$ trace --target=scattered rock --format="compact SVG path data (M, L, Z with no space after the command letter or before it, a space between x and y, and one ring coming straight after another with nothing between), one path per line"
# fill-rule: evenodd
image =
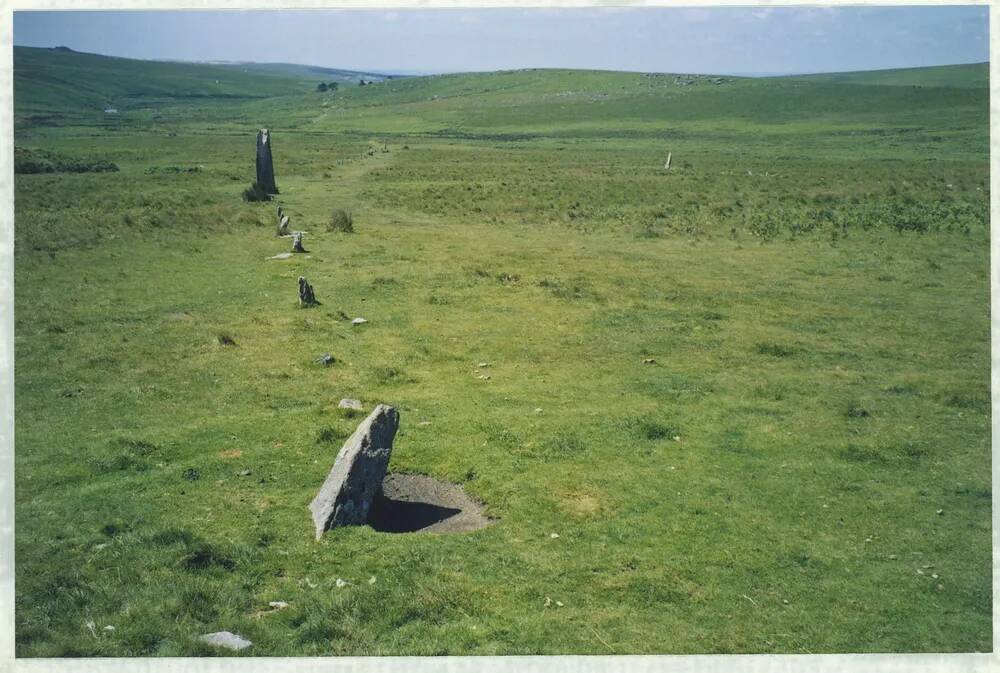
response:
M302 242L303 236L302 232L297 231L293 233L293 253L303 253L307 252L304 248Z
M240 476L243 477L249 476L252 474L252 470L246 469L237 473L239 477Z
M489 380L492 378L488 375L482 374L477 377L477 379L482 380Z
M228 631L222 631L202 635L198 639L207 644L232 650L242 650L251 646L252 642Z
M643 360L644 365L645 364L656 364L656 360L653 358L647 358Z
M342 588L348 584L349 583L340 578L336 578L335 583L336 587L338 588Z
M364 324L368 322L367 320L361 317L356 317L351 321L352 325L359 325Z
M111 632L115 631L115 627L112 625L106 625L103 629L104 631Z
M550 533L550 538L553 539L557 539L560 537L558 533L552 532L554 533Z
M481 362L476 366L479 368L487 368L491 366L491 364L487 362Z
M286 253L281 253L266 259L273 260L281 260L288 259L294 256L294 253L290 252L284 252Z
M376 496L380 493L382 482L386 475L393 442L399 423L399 413L392 407L380 404L372 412L358 427L354 433L345 443L338 454L332 468L319 492L309 506L312 513L317 541L324 532L339 525L360 525L366 523Z
M534 413L538 414L543 413L543 409L541 408L535 408L534 411Z
M328 366L332 364L336 361L334 357L331 354L327 353L319 357L316 362L325 366Z
M942 515L944 514L944 510L942 509L938 509L936 512L937 515Z
M368 580L368 582L370 585L374 585L376 582L376 578L377 577L373 576Z
M257 183L259 187L269 194L277 194L278 192L275 182L271 149L270 135L267 129L262 129L257 133L256 163Z
M362 411L363 409L362 403L358 400L354 399L346 398L341 400L338 404L338 408L355 410L358 411Z
M268 603L269 607L273 608L277 610L283 609L288 607L290 605L286 602L282 601L272 601Z
M309 306L319 304L316 300L313 288L307 281L305 277L298 277L299 293L299 302L301 306Z

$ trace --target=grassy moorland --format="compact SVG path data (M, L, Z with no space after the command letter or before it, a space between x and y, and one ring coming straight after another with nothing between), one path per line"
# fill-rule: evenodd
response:
M78 54L94 101L61 96L43 67L24 69L15 51L16 144L24 151L119 167L117 172L20 174L16 178L16 625L19 657L213 654L196 637L227 629L253 640L249 655L982 651L991 649L988 94L983 66L822 77L748 80L569 71L530 71L399 79L319 94L311 81L260 74L245 97L211 93L217 70L190 65L106 62L149 73L145 86L117 116L103 115L98 98L121 82ZM334 530L315 543L307 506L357 419L335 409L342 397L395 404L403 418L390 468L460 483L497 519L491 527L463 535L387 534L363 527ZM243 203L239 194L252 181L255 131L272 129L279 195L274 203ZM307 256L266 261L291 245L274 235L276 203L306 232ZM296 307L297 276L307 275L323 305ZM356 234L326 231L334 208L352 210ZM176 90L181 75L205 95L187 99ZM313 361L327 351L338 361L326 369Z

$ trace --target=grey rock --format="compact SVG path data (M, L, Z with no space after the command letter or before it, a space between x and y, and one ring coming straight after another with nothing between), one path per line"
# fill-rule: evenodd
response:
M327 353L319 357L316 362L325 366L329 366L335 362L335 358L331 354Z
M298 281L299 289L299 303L303 306L308 306L317 304L313 288L307 281L305 277L299 277Z
M289 234L289 230L290 220L288 215L283 215L279 220L277 232L277 236L284 236Z
M284 252L286 253L281 253L274 256L267 258L273 260L281 260L288 259L294 256L294 254L290 252Z
M240 636L227 631L222 631L202 635L198 638L203 642L215 646L233 650L242 650L251 646L252 642Z
M351 321L353 326L354 325L359 325L364 324L368 322L367 320L361 317L357 317Z
M269 194L277 194L278 190L275 183L274 173L271 149L271 142L270 135L267 129L261 129L257 135L256 158L256 165L257 183L259 187Z
M303 233L298 231L293 233L293 253L305 253L306 251L303 247L302 241L303 239Z
M277 217L280 223L283 213L283 210L282 206L278 205L277 208Z
M338 407L344 409L350 409L359 411L363 410L362 404L359 400L346 398L339 401Z
M386 475L394 438L399 425L399 414L393 407L379 404L360 425L339 451L332 468L319 492L309 506L312 514L317 540L329 529L343 525L361 525L367 522L374 500L380 492L382 482Z

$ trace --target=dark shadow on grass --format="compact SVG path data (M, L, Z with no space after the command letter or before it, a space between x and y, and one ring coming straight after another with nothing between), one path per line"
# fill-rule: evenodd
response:
M445 520L459 513L460 509L441 506L423 502L412 502L397 500L382 495L375 500L368 524L375 530L380 532L397 533L417 532L432 525Z

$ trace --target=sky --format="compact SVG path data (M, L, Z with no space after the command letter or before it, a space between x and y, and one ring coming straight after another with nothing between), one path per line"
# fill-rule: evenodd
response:
M66 46L76 50L132 58L166 60L287 62L366 71L409 74L549 67L683 73L769 75L862 70L978 62L989 60L988 8L983 6L837 7L754 7L520 9L193 11L15 11L13 44L25 46Z

